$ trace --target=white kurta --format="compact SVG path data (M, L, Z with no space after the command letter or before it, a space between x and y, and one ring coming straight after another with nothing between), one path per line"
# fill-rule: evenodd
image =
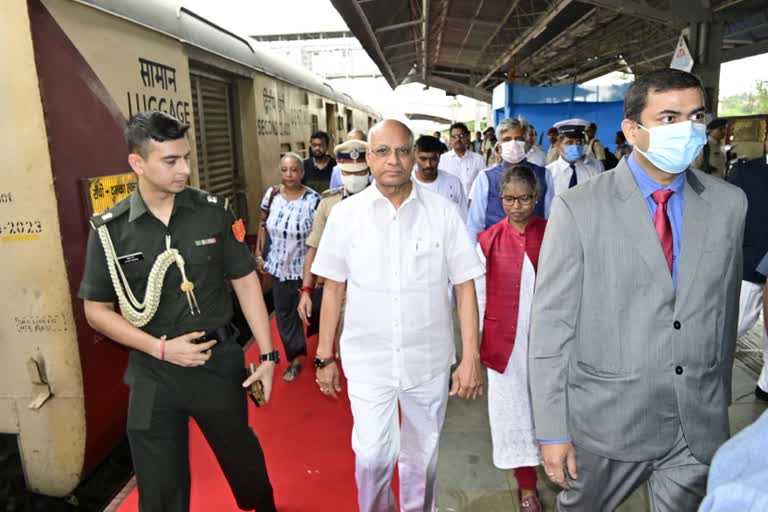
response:
M514 347L504 374L488 368L488 406L493 448L493 461L495 466L501 469L510 469L521 467L536 466L540 464L540 450L534 434L528 377L528 344L532 302L535 280L535 270L529 258L525 255L522 269L517 327ZM477 280L478 301L482 303L482 310L486 309L484 276ZM482 255L478 244L478 252Z

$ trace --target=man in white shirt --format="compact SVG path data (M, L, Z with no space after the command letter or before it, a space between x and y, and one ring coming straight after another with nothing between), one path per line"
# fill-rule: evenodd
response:
M467 199L462 184L458 177L438 169L438 165L442 143L437 139L431 136L422 136L416 142L416 163L412 175L413 181L426 188L441 195L457 205L462 214L462 218L466 220L467 210Z
M463 345L462 360L453 375L450 395L476 399L482 392L477 305L473 278L483 275L482 267L456 207L443 197L413 184L410 176L414 161L413 134L403 123L385 119L369 131L369 149L366 158L375 178L374 185L337 205L331 212L311 272L326 278L317 355L317 382L323 394L333 397L341 390L338 369L333 359L333 340L346 284L347 302L341 348L354 422L352 445L355 452L359 510L363 512L388 512L397 510L390 487L394 466L398 462L401 512L421 512L434 510L438 442L446 410L450 366L455 360L451 307L447 291L449 279L455 286Z
M468 195L472 184L478 173L484 169L485 165L485 160L480 154L468 151L469 137L469 130L465 124L460 122L452 125L450 128L451 145L452 149L441 156L438 167L442 170L446 171L456 176L461 180L464 190L465 195Z
M541 147L536 142L536 132L533 126L530 126L528 137L528 143L530 147L529 151L526 154L526 161L535 165L542 167L546 166L546 155Z
M589 123L580 119L570 119L554 124L559 133L558 140L558 149L560 156L558 160L546 166L547 191L545 197L545 215L548 219L552 202L555 197L564 191L586 181L590 178L604 171L603 163L585 154L585 130Z

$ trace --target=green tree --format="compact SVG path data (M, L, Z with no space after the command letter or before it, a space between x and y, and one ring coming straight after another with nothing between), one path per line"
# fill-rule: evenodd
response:
M768 80L756 80L752 91L724 97L719 100L718 115L723 117L749 115L768 114Z

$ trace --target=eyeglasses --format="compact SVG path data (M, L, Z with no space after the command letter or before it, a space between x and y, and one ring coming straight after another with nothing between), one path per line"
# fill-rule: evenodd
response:
M521 206L526 206L530 205L535 196L532 194L524 194L526 195L514 196L506 195L502 195L501 198L503 203L509 205L513 205L516 201L520 203Z
M380 146L372 150L373 155L379 158L386 158L392 155L393 148L386 146ZM411 146L401 146L394 149L396 156L400 158L407 157L411 156L414 148Z
M461 139L465 139L469 136L466 134L462 133L460 134L455 134L451 135L451 138L456 140Z

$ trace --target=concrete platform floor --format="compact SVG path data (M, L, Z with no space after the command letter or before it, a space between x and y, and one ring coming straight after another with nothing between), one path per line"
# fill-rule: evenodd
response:
M497 470L492 463L492 449L486 395L482 399L470 401L450 397L447 412L447 416L441 439L438 473L438 504L440 512L518 512L517 489L516 482L510 471ZM732 435L754 421L766 409L767 403L756 400L754 394L757 375L739 360L735 362L732 387L734 402L730 408L730 420ZM644 512L649 510L646 488L642 486L618 508L618 512ZM540 466L538 488L547 512L554 509L554 502L558 488L549 482Z

